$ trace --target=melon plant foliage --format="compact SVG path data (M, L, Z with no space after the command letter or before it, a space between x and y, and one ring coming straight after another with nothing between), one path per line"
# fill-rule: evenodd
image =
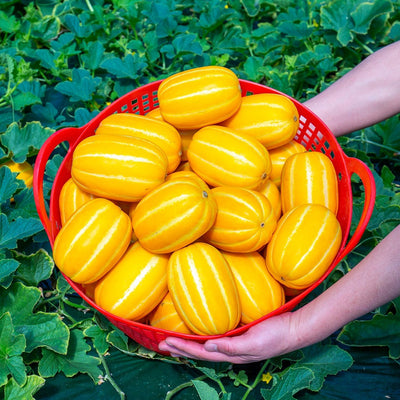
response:
M253 379L249 367L223 365L177 360L152 353L134 343L76 296L54 266L49 242L37 215L32 192L4 163L10 160L34 164L40 147L51 134L60 128L85 124L112 101L143 84L166 77L181 70L206 65L218 65L230 68L241 78L263 83L303 101L319 92L378 48L400 39L400 1L335 0L281 1L257 0L148 1L110 0L43 0L29 1L3 0L0 5L0 396L6 399L28 399L39 398L52 378L60 374L71 380L82 374L89 376L93 384L113 385L117 397L126 397L108 371L107 354L120 350L132 357L178 364L187 377L174 393L190 387L197 398L208 399L247 397L250 393L264 399L291 399L301 391L319 392L323 387L326 377L351 368L352 359L349 349L353 346L384 346L393 363L399 363L400 346L393 338L400 335L400 303L397 299L363 318L347 325L339 332L322 343L288 355L251 366L258 370ZM396 116L387 121L339 139L346 154L364 160L372 168L377 184L376 207L364 236L357 247L317 291L322 291L348 271L400 222L400 118ZM52 182L66 150L61 145L48 162L43 192L48 200ZM354 227L360 216L364 202L363 186L354 178Z

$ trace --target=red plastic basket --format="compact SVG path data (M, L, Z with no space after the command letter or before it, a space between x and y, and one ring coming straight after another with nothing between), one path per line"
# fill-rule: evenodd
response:
M346 156L328 127L312 112L296 100L278 91L263 85L244 80L240 81L243 96L261 93L277 93L289 97L294 103L299 111L300 123L295 140L305 146L307 150L322 152L330 158L335 168L337 174L339 191L339 204L338 217L343 233L343 238L338 254L328 270L316 283L288 301L284 305L252 323L238 327L223 336L239 335L250 327L272 316L291 310L322 282L332 271L335 267L358 243L367 225L373 210L375 198L375 185L372 173L362 161ZM128 93L108 106L87 124L79 128L64 128L54 133L43 145L37 157L35 165L33 186L35 202L39 215L52 246L61 225L59 207L59 194L64 183L69 179L73 152L77 144L86 137L93 135L100 122L107 116L116 112L138 113L143 115L158 106L157 90L161 81L156 81L143 86ZM216 336L203 336L183 334L159 329L145 324L124 319L111 314L98 306L89 298L85 294L80 285L65 277L73 289L91 306L108 318L112 323L135 341L149 349L162 353L158 348L158 343L170 335L194 340L201 342ZM69 143L69 149L59 169L52 185L49 208L44 199L43 190L46 164L55 149L63 142ZM351 178L352 174L358 175L364 187L365 199L363 211L358 224L350 239L349 235L352 216L352 197Z

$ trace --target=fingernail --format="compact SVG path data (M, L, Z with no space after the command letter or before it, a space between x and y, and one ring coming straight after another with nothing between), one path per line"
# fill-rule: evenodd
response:
M216 344L210 343L206 343L204 347L207 351L211 352L215 352L218 351L218 348Z

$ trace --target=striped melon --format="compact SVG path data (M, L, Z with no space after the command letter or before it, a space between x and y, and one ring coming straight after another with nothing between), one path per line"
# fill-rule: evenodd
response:
M158 89L159 106L163 119L173 125L178 129L197 129L204 126L218 123L228 118L237 111L241 103L241 91L238 78L230 69L218 66L207 66L187 70L175 74L162 81Z
M265 260L260 253L256 252L245 254L232 253L223 251L222 253L229 265L233 273L238 291L241 307L241 323L246 324L260 318L278 308L285 303L285 294L282 285L276 281L268 271L266 265Z
M111 269L125 252L131 240L132 230L130 217L109 199L96 198L83 205L73 214L59 232L54 242L53 255L56 264L63 273L77 283L89 284L98 280Z
M165 180L167 171L168 161L164 151L157 145L145 139L136 137L127 137L111 135L94 135L86 138L80 142L74 150L71 171L72 178L81 189L98 196L116 200L131 202L137 201Z
M65 183L62 188L60 192L59 198L59 202L60 216L62 225L64 225L66 222L75 211L84 204L91 200L95 198L95 196L91 194L80 189L76 184L72 178L69 178Z
M241 313L238 292L231 269L219 250L209 244L201 242L196 242L172 253L168 265L168 288L177 311L191 331L200 335L214 335L223 334L235 328L239 322Z
M239 110L231 117L222 123L222 125L253 136L259 140L268 149L272 149L284 145L293 139L297 131L299 124L299 115L296 107L292 101L284 95L271 93L261 93L243 97Z
M310 286L323 276L333 261L339 249L342 238L341 227L334 213L324 206L317 204L306 204L297 206L282 216L278 223L276 230L267 246L266 255L266 263L269 271L275 279L285 286L295 289L304 289Z
M303 145L293 140L288 143L284 145L274 149L269 150L270 157L272 166L270 177L271 180L279 189L281 184L281 175L284 164L291 155L306 151L306 149Z
M311 203L324 205L336 214L338 209L338 183L335 169L332 162L325 154L317 152L306 152L295 154L287 159L282 171L281 193L282 203L282 208L283 214L297 205Z
M203 240L222 250L245 253L258 250L269 242L277 223L277 219L269 201L264 195L256 191L243 188L222 186L212 189L212 193L217 203L217 215L214 223L210 229L204 234Z
M25 186L29 188L32 187L33 181L33 169L32 165L28 162L26 161L21 163L17 163L11 160L10 160L0 165L3 166L7 166L13 173L17 173L17 176L16 176L18 180L22 180L25 184Z
M209 187L206 182L195 173L193 171L187 170L179 170L181 171L176 171L166 176L166 181L177 179L186 178L192 179L196 182L206 190L209 190Z
M157 328L162 329L168 330L185 334L190 334L192 333L186 325L176 310L175 306L172 300L170 293L168 292L167 294L161 302L149 316L148 321L150 325Z
M271 205L274 212L276 218L278 219L280 218L282 209L281 204L281 195L279 190L275 183L270 179L263 183L262 186L257 190L261 193L268 199Z
M123 256L118 262L96 285L94 294L96 303L105 310L119 317L137 321L151 312L162 300L168 291L167 286L167 268L169 256L153 254L144 249L137 241L130 246Z
M178 131L181 137L182 146L182 150L181 161L187 161L187 150L191 141L192 137L196 131L196 129L180 129ZM153 118L164 121L163 120L161 113L160 108L155 108L146 114L147 117Z
M139 202L133 215L132 222L135 234L139 241L147 250L157 253L169 253L189 244L203 235L211 226L215 219L217 207L214 197L206 185L190 177L182 177L168 180L153 190Z
M159 120L164 121L162 117L161 112L159 108L155 108L145 114L147 117L152 118Z
M158 145L165 153L168 159L168 165L167 172L169 173L174 171L180 163L182 151L181 137L178 131L171 125L164 121L137 114L129 113L116 113L110 115L103 119L96 130L96 135L116 135L140 137L148 140Z
M268 178L271 171L271 162L268 151L258 140L253 137L246 134L240 133L228 128L216 125L213 125L202 128L195 133L189 146L187 154L191 168L196 173L211 186L238 186L251 189L257 188Z

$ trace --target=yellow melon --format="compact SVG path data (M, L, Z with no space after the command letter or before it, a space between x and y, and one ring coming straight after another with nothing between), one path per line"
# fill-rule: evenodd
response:
M282 203L282 208L283 214L298 205L310 203L323 205L330 209L333 213L337 213L339 200L338 191L338 183L335 169L331 160L325 154L317 152L306 152L295 154L287 159L282 171L281 193Z
M268 314L281 306L285 303L285 294L282 285L276 281L268 271L266 265L265 260L260 253L256 252L245 254L232 253L223 251L222 253L229 265L233 273L238 290L241 307L241 323L246 324L258 319Z
M121 201L134 202L139 200L155 187L164 182L167 173L168 161L164 151L154 143L142 138L107 135L92 135L80 142L74 150L71 171L72 178L81 189L98 196Z
M268 199L271 205L274 212L276 218L279 219L281 215L282 210L281 203L281 195L280 191L274 182L270 179L269 179L257 190L261 193Z
M84 204L91 200L95 198L95 196L91 194L80 189L76 184L72 178L69 178L65 183L62 188L60 192L59 198L59 202L60 216L62 225L64 225L66 222L75 211Z
M203 235L211 226L214 222L217 210L217 206L210 189L204 184L190 177L183 177L168 180L153 190L139 202L133 215L132 222L135 234L139 241L147 250L157 253L169 253L189 244Z
M3 166L7 166L13 173L17 173L17 179L22 180L28 188L32 187L33 181L33 168L31 164L30 164L26 161L21 163L17 163L11 160L10 160L5 163L1 165Z
M146 117L153 118L159 120L163 120L160 109L159 108L155 108L144 115L148 116Z
M306 151L306 149L303 145L293 140L288 143L277 148L269 150L270 157L272 166L270 177L271 180L279 189L281 184L281 175L284 164L291 155Z
M266 244L270 239L275 229L277 221L270 203L268 199L262 194L256 191L243 188L222 186L212 189L212 193L217 203L217 215L214 223L210 229L203 235L203 240L222 250L245 253L258 250Z
M116 113L108 116L102 120L95 132L96 135L115 135L139 137L150 141L158 145L165 153L168 159L168 165L167 172L169 173L174 171L181 161L182 149L181 137L178 131L171 125L164 121L137 114L129 113Z
M287 287L295 289L304 289L310 286L323 276L330 266L339 250L342 238L341 227L334 213L324 206L317 204L307 204L297 206L282 216L266 250L266 260L267 268L274 278Z
M96 303L105 310L119 317L137 321L141 319L155 309L167 293L167 268L169 255L159 255L149 252L142 247L140 243L136 242L130 246L123 256L117 263L96 285L94 293Z
M241 105L238 111L231 117L222 123L222 125L253 136L266 146L267 149L272 149L284 145L293 139L297 131L299 124L299 114L295 105L289 98L281 94L267 93L255 94L243 97Z
M168 288L177 311L191 331L200 335L214 335L223 334L235 328L239 322L241 313L238 292L231 269L219 250L209 244L201 242L196 242L172 253L168 265Z
M159 106L163 119L173 125L178 129L197 129L204 126L218 123L228 118L237 111L241 103L241 91L238 78L230 69L218 66L205 66L191 69L177 73L163 80L160 85L158 91Z
M189 146L187 154L191 168L196 173L211 186L238 186L250 189L254 189L258 187L268 178L271 171L271 161L267 149L255 138L246 134L240 133L228 128L216 125L213 125L202 128L195 133Z
M168 181L176 179L187 178L192 179L196 182L206 190L209 190L209 187L206 182L195 173L193 171L189 170L179 170L181 171L176 171L166 176L166 181Z
M100 198L96 198L83 205L72 215L58 233L54 242L53 255L57 267L67 276L77 283L87 284L97 281L110 270L124 253L129 245L132 233L131 221L128 215L110 200Z
M186 334L190 334L192 333L179 315L172 300L170 293L168 292L167 294L161 302L149 316L148 320L150 325L157 328L181 333Z

